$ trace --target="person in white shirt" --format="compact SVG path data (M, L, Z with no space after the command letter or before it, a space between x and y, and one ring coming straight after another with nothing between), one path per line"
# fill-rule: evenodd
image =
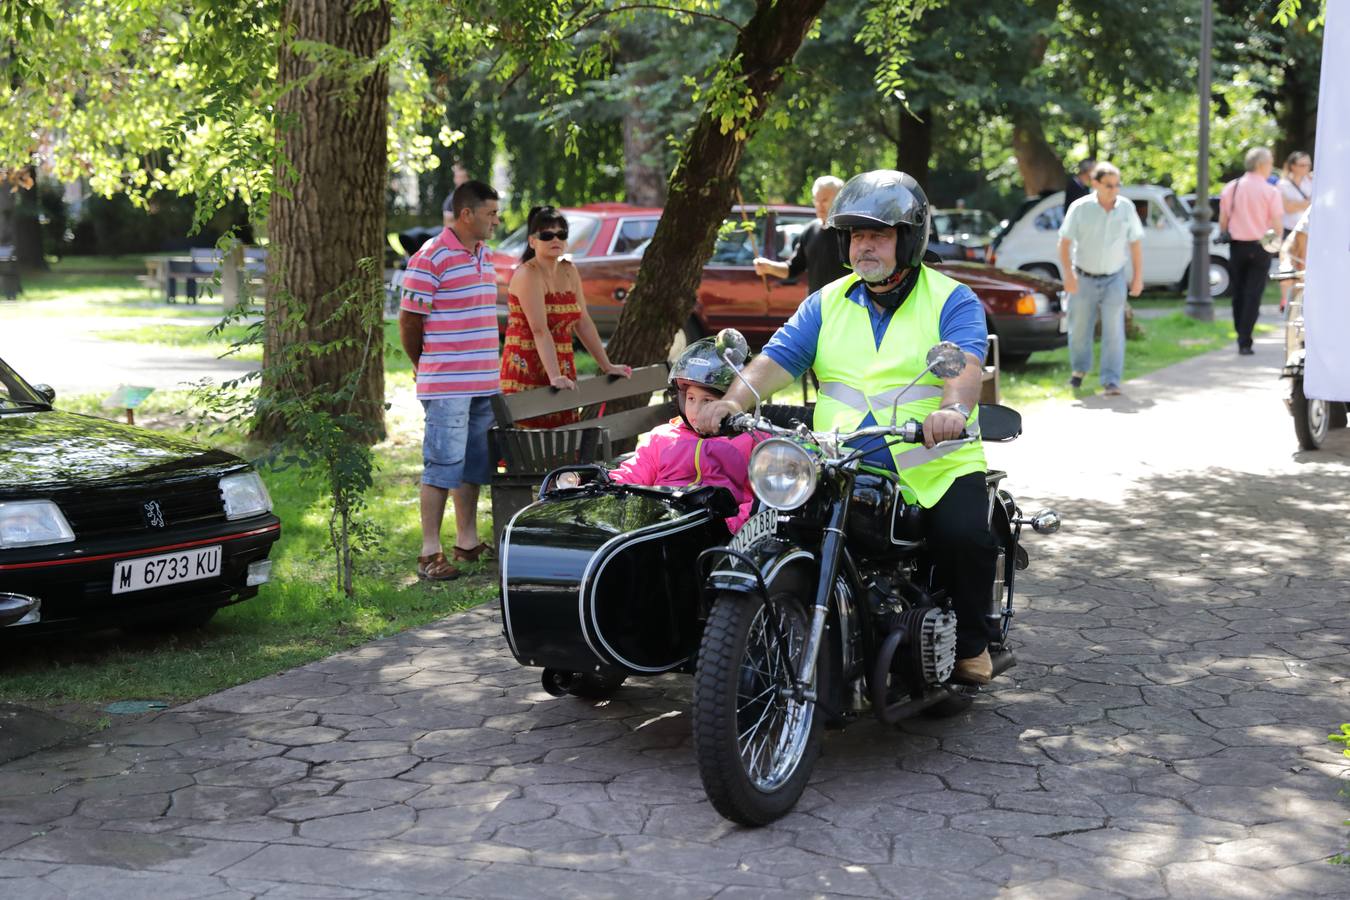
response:
M1277 185L1280 192L1284 211L1283 218L1284 229L1287 235L1295 230L1302 216L1310 209L1313 186L1312 163L1310 155L1302 151L1293 151L1287 158L1282 171L1282 176ZM1290 285L1289 281L1281 281L1281 310L1286 307ZM1302 268L1301 260L1297 268Z
M1071 295L1068 314L1070 364L1072 368L1071 387L1079 390L1093 363L1093 345L1096 322L1100 314L1102 329L1100 377L1106 395L1119 395L1124 363L1126 294L1137 297L1142 289L1142 226L1133 202L1120 197L1121 177L1119 170L1109 163L1098 163L1092 174L1093 192L1071 203L1059 231L1059 252L1064 288ZM1133 267L1132 277L1127 289L1125 274L1127 250Z

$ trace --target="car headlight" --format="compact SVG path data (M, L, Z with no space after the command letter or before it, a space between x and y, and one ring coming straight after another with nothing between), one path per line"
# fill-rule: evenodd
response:
M272 502L263 481L256 472L249 471L225 476L220 479L220 487L223 497L227 519L234 520L258 515L272 511Z
M766 506L785 511L800 507L813 493L817 484L818 472L816 462L808 451L797 443L785 438L770 438L756 446L751 455L749 466L749 480L755 494Z
M75 539L74 533L56 503L45 500L0 502L0 549L5 549L70 542Z

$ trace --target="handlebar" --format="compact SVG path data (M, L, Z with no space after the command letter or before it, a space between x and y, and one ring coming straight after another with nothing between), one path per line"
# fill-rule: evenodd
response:
M924 439L922 423L914 418L893 426L885 425L870 426L850 432L805 432L817 440L826 437L836 441L841 445L872 437L895 437L905 443L922 443ZM803 432L796 429L780 427L762 418L757 419L749 413L741 413L724 418L718 435L729 436L745 432L762 432L777 436L803 436ZM967 430L963 428L959 439L969 438Z

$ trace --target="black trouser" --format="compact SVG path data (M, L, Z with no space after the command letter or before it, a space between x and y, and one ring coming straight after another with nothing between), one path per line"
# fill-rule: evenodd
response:
M949 591L958 620L956 655L961 659L979 655L993 636L985 617L990 609L997 557L997 544L989 528L989 505L986 475L981 471L958 477L936 505L925 511L925 529L927 542L937 568L939 583Z
M1253 330L1258 318L1261 298L1269 278L1271 255L1263 249L1259 241L1246 241L1232 240L1230 247L1230 258L1229 262L1232 291L1232 310L1238 345L1241 349L1251 347Z

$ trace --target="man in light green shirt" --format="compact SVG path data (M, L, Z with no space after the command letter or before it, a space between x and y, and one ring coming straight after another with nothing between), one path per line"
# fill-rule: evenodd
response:
M1119 395L1124 363L1126 284L1124 272L1128 245L1133 272L1128 288L1129 296L1138 296L1142 289L1142 225L1133 204L1120 196L1121 178L1118 168L1108 163L1098 163L1092 174L1093 192L1069 205L1060 229L1059 254L1065 290L1071 295L1068 313L1070 359L1072 370L1071 387L1080 388L1093 363L1093 336L1099 314L1102 321L1101 382L1107 395Z

